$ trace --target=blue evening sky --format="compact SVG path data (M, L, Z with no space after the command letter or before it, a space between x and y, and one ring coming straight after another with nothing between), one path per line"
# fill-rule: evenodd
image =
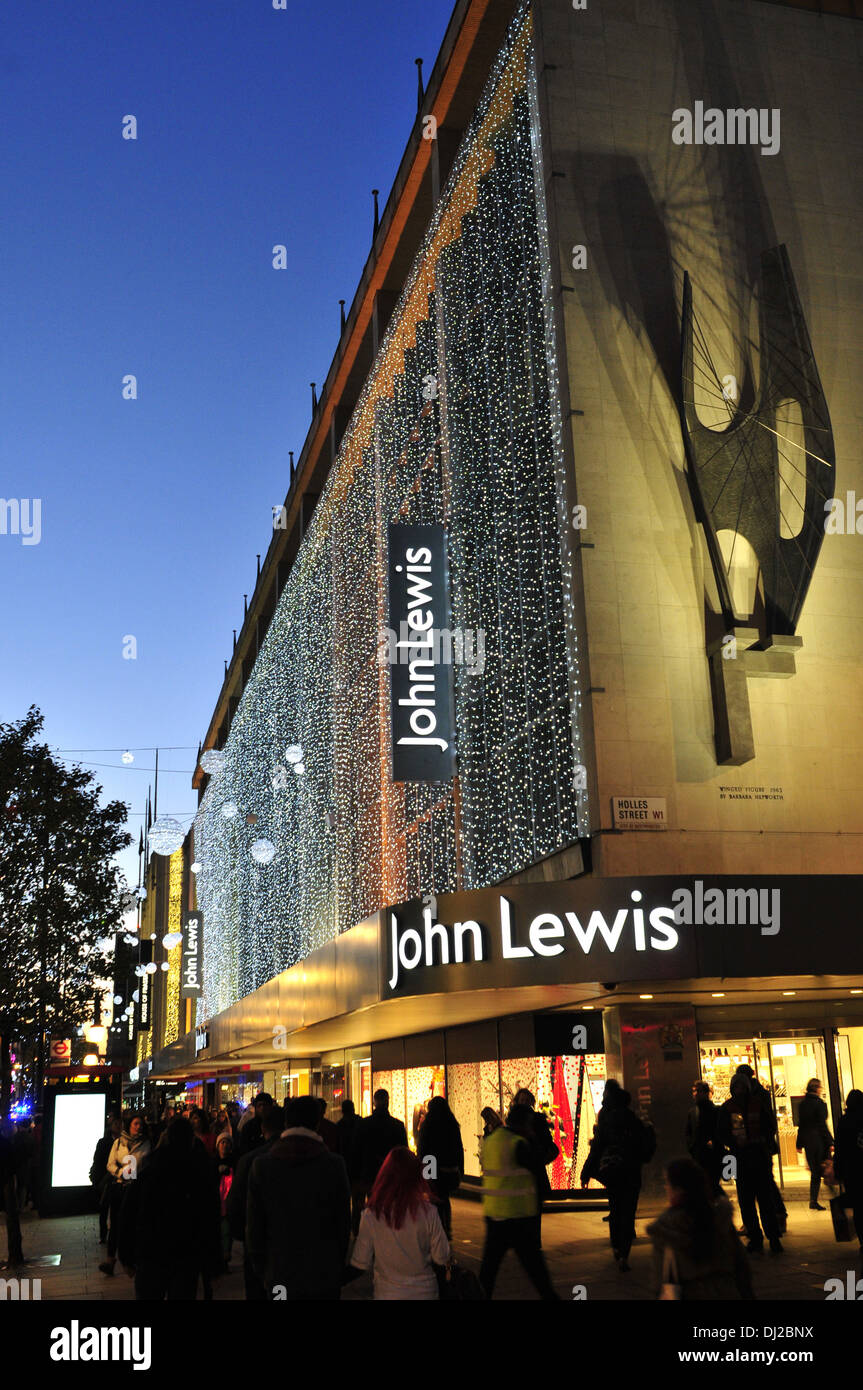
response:
M129 802L135 844L122 863L135 883L137 841L154 755L138 750L130 770L112 749L190 746L160 756L159 810L191 818L196 802L190 783L196 744L204 736L243 608L271 534L271 509L287 492L289 448L299 452L310 421L310 382L323 383L338 339L338 299L350 303L371 244L373 186L384 205L416 113L416 56L431 73L453 0L331 0L274 10L270 0L5 0L0 28L0 498L41 500L41 541L25 546L22 535L0 534L0 721L18 719L33 702L46 714L45 740L93 764L106 794ZM272 269L272 246L287 245L289 269ZM137 376L138 400L122 399L122 378ZM138 140L122 139L123 116L137 117ZM137 659L122 658L127 635L137 641Z

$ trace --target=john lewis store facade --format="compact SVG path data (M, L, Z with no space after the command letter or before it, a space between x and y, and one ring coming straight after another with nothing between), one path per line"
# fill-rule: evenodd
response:
M863 352L856 259L860 236L857 22L746 0L713 8L660 0L637 18L615 0L577 12L560 0L523 7L478 1L457 6L422 107L437 120L437 141L412 134L288 495L286 532L276 532L204 744L223 753L221 769L204 778L194 835L205 952L199 1028L152 1059L152 1076L240 1074L363 1096L382 1079L411 1130L415 1106L444 1085L469 1137L486 1102L496 1109L524 1082L585 1142L603 1076L619 1075L658 1128L662 1154L679 1151L691 1084L702 1066L722 1095L728 1058L750 1056L790 1117L809 1061L834 1101L860 1078L860 882L863 823L863 541L819 521L825 490L863 495L856 363ZM391 565L399 527L427 527L431 560L417 623L430 593L448 628L484 636L484 661L447 666L440 686L417 667L394 706L392 668L379 658L382 631L406 621ZM673 114L698 102L783 111L781 150L675 144ZM412 734L455 756L455 770L405 774L397 736L407 707ZM642 803L658 811L651 834L614 814ZM728 544L729 520L714 457L731 480L738 540ZM797 118L800 71L810 87L805 124ZM724 378L740 382L741 409L729 409ZM263 838L276 850L264 865L250 851Z
M773 1094L779 1122L781 1181L795 1185L805 1177L794 1147L798 1107L811 1074L820 1076L835 1119L841 1096L863 1080L863 947L842 904L848 884L834 881L826 894L814 878L735 881L652 878L600 880L586 876L578 880L442 895L434 905L417 899L358 925L162 1053L158 1061L161 1072L197 1076L209 1100L225 1100L242 1083L245 1100L262 1086L280 1098L312 1091L324 1096L334 1111L347 1095L367 1114L373 1089L384 1086L413 1143L429 1097L445 1093L462 1127L468 1176L477 1176L482 1107L504 1110L520 1086L529 1086L550 1117L562 1155L550 1173L557 1193L575 1192L606 1076L619 1077L632 1092L635 1106L658 1128L659 1152L652 1176L658 1181L662 1160L681 1151L692 1082L700 1075L709 1080L720 1103L736 1064L748 1062ZM813 922L829 918L847 934L841 972L823 958L818 976L812 976ZM779 918L765 926L742 911L769 892ZM707 922L687 921L688 895L706 904ZM720 894L735 920L708 920ZM742 959L752 975L738 977Z

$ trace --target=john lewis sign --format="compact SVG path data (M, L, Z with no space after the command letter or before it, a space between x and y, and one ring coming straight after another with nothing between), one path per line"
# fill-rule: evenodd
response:
M755 876L583 878L557 883L504 886L399 905L380 913L381 998L522 985L765 976L811 975L815 939L824 973L863 972L863 935L859 930L859 903L863 898L863 879L859 876Z
M391 704L393 781L445 781L455 774L454 726L451 666L441 660L440 633L450 631L444 527L427 524L390 524L388 531L389 562L388 575L390 629L402 634L397 643L399 660L391 666Z
M182 924L183 936L181 962L181 997L198 999L201 995L203 986L202 972L203 968L203 913L199 911L188 911L183 915Z

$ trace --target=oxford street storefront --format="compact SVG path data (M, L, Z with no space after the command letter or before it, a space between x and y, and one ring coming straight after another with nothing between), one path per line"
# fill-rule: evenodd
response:
M399 905L362 922L154 1057L150 1083L183 1076L212 1104L266 1088L280 1100L297 1094L323 1094L335 1118L342 1098L352 1098L359 1113L368 1113L373 1091L383 1086L413 1145L429 1098L444 1093L462 1128L467 1179L477 1180L484 1108L504 1113L519 1088L528 1087L549 1116L561 1154L549 1172L554 1192L576 1195L606 1077L616 1077L632 1094L634 1107L657 1128L658 1153L646 1183L661 1184L662 1161L681 1153L694 1081L709 1080L717 1103L724 1101L735 1066L747 1061L774 1097L780 1133L779 1177L787 1187L806 1180L793 1146L797 1109L810 1076L820 1076L834 1126L849 1088L863 1086L863 940L859 931L861 876L584 878L562 882L498 887Z

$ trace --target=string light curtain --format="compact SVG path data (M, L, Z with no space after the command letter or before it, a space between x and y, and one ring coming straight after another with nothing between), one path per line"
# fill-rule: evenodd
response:
M163 1046L174 1042L180 1035L179 1019L182 954L182 940L168 951L166 958L169 968L166 974ZM183 886L184 852L180 849L171 855L169 863L169 892L166 934L182 933Z
M212 776L196 819L197 901L204 914L204 994L198 1018L218 1012L380 907L422 894L476 888L514 873L587 833L584 794L572 789L580 755L577 657L570 590L563 466L531 19L525 10L513 21L335 461L232 722L223 769ZM460 796L458 818L453 784L392 783L388 667L377 660L379 633L386 624L387 523L442 522L447 528L453 629L484 633L485 666L453 665ZM278 850L270 864L255 863L249 847L265 836ZM299 765L284 758L290 744L303 749ZM221 815L231 801L239 813Z

